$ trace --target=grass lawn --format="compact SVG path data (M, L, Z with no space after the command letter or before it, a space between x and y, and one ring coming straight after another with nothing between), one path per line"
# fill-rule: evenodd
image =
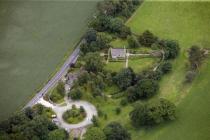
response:
M51 89L51 93L49 95L49 99L53 102L59 104L63 103L64 102L64 98L65 94L63 95L59 93L58 92L56 88L55 87L52 91Z
M121 62L109 62L109 63L105 65L105 69L108 70L115 72L117 72L121 70L123 68L125 68L125 62L123 61Z
M37 90L43 86L43 83L47 81L51 74L55 72L56 68L59 68L64 60L64 56L70 54L74 46L85 31L87 21L94 11L96 6L96 1L40 1L25 0L21 1L0 1L0 16L2 20L0 22L0 35L1 39L0 44L0 92L0 109L5 111L0 113L0 121L6 118L27 102Z
M138 73L141 72L141 71L146 69L150 67L153 67L156 61L156 59L154 58L132 58L134 59L129 59L128 64L129 67L133 68L134 72Z
M160 91L159 96L164 97L169 99L177 104L177 120L169 124L160 126L153 129L144 129L132 131L132 136L134 140L144 139L145 140L194 140L210 140L210 112L208 108L210 105L210 88L209 84L210 72L210 59L208 59L201 69L199 74L192 85L183 86L183 82L186 71L185 64L187 60L186 49L195 44L205 47L210 47L210 30L208 30L210 25L210 2L160 2L148 1L143 3L131 19L126 24L131 27L132 32L139 34L148 29L161 38L178 40L181 48L181 52L178 58L173 63L173 72L163 78L160 84Z

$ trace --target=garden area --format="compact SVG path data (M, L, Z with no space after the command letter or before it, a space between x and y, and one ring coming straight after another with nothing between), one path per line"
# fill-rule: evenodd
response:
M64 121L65 121L70 124L76 124L83 121L85 119L86 115L86 113L83 107L81 105L80 108L78 108L74 105L71 106L73 107L65 112L64 113L62 117L63 117Z

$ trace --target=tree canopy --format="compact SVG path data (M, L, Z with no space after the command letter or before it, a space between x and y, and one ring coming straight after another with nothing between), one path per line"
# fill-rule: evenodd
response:
M105 130L103 130L106 136L106 139L109 140L131 140L130 132L129 134L128 132L122 125L117 122L112 122L108 124L104 129Z
M104 64L103 63L102 59L99 54L100 53L95 52L91 52L87 54L86 55L84 58L85 63L84 68L89 72L98 73L96 72L101 72L103 69Z
M84 140L106 140L106 137L104 133L100 128L96 127L92 127L88 129L87 130L87 131L84 136Z
M149 126L159 124L162 122L170 120L174 120L175 118L175 108L176 108L174 104L167 100L162 98L154 101L150 101L149 103L137 103L134 108L132 112L131 110L130 117L131 121L134 126L137 127L143 126L145 125Z

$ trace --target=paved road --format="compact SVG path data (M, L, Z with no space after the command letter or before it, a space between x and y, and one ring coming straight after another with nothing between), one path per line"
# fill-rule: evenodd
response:
M64 76L69 68L70 68L70 64L71 64L76 62L79 55L80 50L79 47L83 41L83 39L78 45L71 55L69 57L65 62L58 72L53 76L53 77L41 90L28 102L24 108L29 107L31 107L37 103L39 99L43 97L50 89L56 85L58 81L63 77L61 76Z

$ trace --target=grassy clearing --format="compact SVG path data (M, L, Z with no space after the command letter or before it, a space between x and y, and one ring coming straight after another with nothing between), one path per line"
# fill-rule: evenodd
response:
M181 49L181 52L179 56L173 63L173 72L163 78L160 84L161 85L159 96L164 97L178 104L177 120L170 124L159 126L153 129L132 130L132 136L134 140L142 139L147 140L157 140L161 139L174 140L178 139L183 140L189 139L194 140L203 139L201 140L206 140L210 139L209 131L210 129L210 113L207 108L210 104L210 91L209 87L210 67L209 59L205 63L198 76L192 85L183 86L183 82L186 70L185 63L187 60L186 49L195 44L205 47L210 47L210 30L208 30L210 23L210 2L144 2L127 24L135 34L139 34L148 29L161 38L171 39L175 39L179 41Z
M43 84L61 63L65 54L68 55L72 50L86 29L86 24L88 19L95 10L96 2L84 1L34 1L28 0L30 1L14 1L10 2L2 1L0 3L0 16L2 20L0 22L1 37L0 48L0 65L0 92L0 109L5 111L0 113L0 120L4 119L10 115L22 105L27 102L32 95L38 88L43 86ZM4 109L6 105L7 109Z

